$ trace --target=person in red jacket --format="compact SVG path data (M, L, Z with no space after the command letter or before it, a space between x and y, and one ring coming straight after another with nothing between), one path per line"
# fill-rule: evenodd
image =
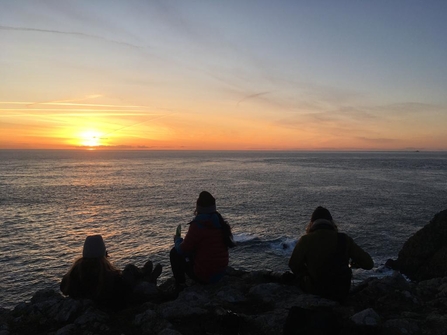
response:
M215 199L208 191L202 191L199 196L195 212L196 216L189 224L189 229L184 239L177 235L174 238L175 246L170 253L170 260L172 270L177 286L185 285L186 279L185 274L195 281L204 284L214 283L219 281L224 276L229 260L229 255L228 248L235 246L230 226L223 218L221 214L217 212Z

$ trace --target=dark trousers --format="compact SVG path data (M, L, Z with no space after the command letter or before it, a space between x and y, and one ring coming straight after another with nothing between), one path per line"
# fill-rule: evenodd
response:
M195 281L202 282L194 275L193 265L194 267L193 259L188 257L188 259L184 256L178 253L174 246L170 252L170 259L171 267L176 284L184 284L186 281L186 275Z

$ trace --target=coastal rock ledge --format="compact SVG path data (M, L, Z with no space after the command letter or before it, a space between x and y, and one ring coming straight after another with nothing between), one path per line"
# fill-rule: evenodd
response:
M409 281L396 269L392 275L382 278L370 278L353 287L347 301L342 304L312 295L305 294L295 286L284 283L277 274L266 271L249 272L230 268L221 283L205 286L191 283L179 294L174 294L172 278L159 286L157 294L147 297L145 301L135 302L118 311L96 306L91 300L73 300L53 290L42 290L35 293L30 302L18 304L13 310L0 309L0 335L19 334L53 334L58 335L81 334L155 334L159 335L218 334L283 334L285 324L289 334L424 334L447 335L447 277L445 272L426 271L424 275L407 276L413 281ZM411 257L423 257L435 266L441 265L435 260L446 247L447 240L444 234L447 228L447 210L437 214L431 222L407 241L403 249L417 247L410 240L421 237L427 245L421 247L425 254L400 251L397 263L403 270ZM444 240L432 250L437 235ZM426 266L415 260L414 264L420 268ZM421 232L429 226L430 233Z
M398 259L390 264L394 269L398 270L412 280L419 281L439 277L447 277L447 209L436 214L429 224L418 231L406 241L398 255Z

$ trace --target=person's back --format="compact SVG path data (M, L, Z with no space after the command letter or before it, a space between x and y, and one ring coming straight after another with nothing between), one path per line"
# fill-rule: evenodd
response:
M314 212L307 230L307 234L302 236L299 240L295 248L289 261L289 266L295 274L299 277L301 287L305 292L316 294L337 300L342 300L349 292L351 277L349 266L349 260L352 259L357 266L366 269L371 269L373 266L373 262L369 254L362 250L350 237L345 234L339 233L328 210L322 207L318 207Z
M217 276L221 275L228 265L229 259L229 254L227 245L225 245L219 216L216 212L211 214L200 214L196 216L194 220L190 223L190 227L181 247L184 252L194 254L194 274L204 282L213 282L213 276Z
M113 297L119 295L122 289L122 285L119 270L105 269L101 259L79 259L68 274L64 276L60 285L62 293L76 299L81 298L90 299L99 302L103 301L114 300Z
M104 243L100 235L87 236L84 244L83 257L79 258L63 278L60 285L62 293L76 299L90 299L98 303L109 305L113 307L119 307L124 304L125 297L127 289L122 280L120 271L115 268L106 258L106 252Z
M299 247L305 248L306 251L305 256L307 271L312 278L317 278L322 272L323 268L335 252L337 247L337 236L338 232L332 229L320 229L301 237ZM291 261L293 264L293 259L294 255L292 255ZM300 252L300 249L296 250Z
M205 284L218 282L224 275L229 261L229 254L228 249L234 245L230 226L216 210L216 203L214 198L208 191L204 191L199 194L196 205L196 217L190 222L188 231L183 239L179 234L174 237L175 246L170 253L170 259L172 271L178 287L182 287L186 281L186 275L195 281Z

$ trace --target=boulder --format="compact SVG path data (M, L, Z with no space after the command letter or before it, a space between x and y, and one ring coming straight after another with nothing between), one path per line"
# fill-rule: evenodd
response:
M353 315L350 319L356 324L362 326L368 326L372 327L377 326L380 324L381 320L379 315L372 308L368 308Z
M405 242L398 255L398 259L393 264L393 268L397 269L402 273L412 280L417 281L427 280L428 279L447 276L447 244L447 209L436 214L429 224L428 224L418 231Z
M344 304L314 295L306 294L291 281L284 281L283 276L267 271L248 271L230 269L219 283L211 285L202 285L189 281L182 291L175 290L174 279L170 278L159 286L143 284L140 288L142 301L132 299L119 309L98 306L91 300L74 300L51 290L38 291L29 302L21 302L12 310L0 309L0 335L19 334L54 334L59 335L86 334L147 334L151 335L242 334L272 335L277 334L353 334L384 335L402 334L419 335L446 335L447 323L447 275L445 271L446 264L440 264L440 258L447 259L442 253L446 244L447 210L436 215L431 223L407 241L396 262L413 281L409 281L397 270L389 276L369 278L353 286ZM416 267L409 269L415 258Z
M257 334L261 335L288 334L334 334L375 334L379 335L402 334L445 334L447 327L447 277L410 283L396 270L391 276L380 278L370 278L354 287L344 305L315 295L305 294L295 286L279 283L261 273L236 272L225 277L221 283L206 286L190 282L184 290L176 295L164 295L170 299L166 301L151 301L123 306L122 310L109 309L95 305L91 300L74 300L49 290L37 292L30 303L21 303L13 310L0 310L0 334L45 334L50 333L58 335L86 334L170 334L174 335L211 334Z
M394 320L389 320L385 322L383 326L387 330L392 334L406 334L410 335L414 334L418 334L420 333L420 329L419 327L414 320L408 319L392 319Z

